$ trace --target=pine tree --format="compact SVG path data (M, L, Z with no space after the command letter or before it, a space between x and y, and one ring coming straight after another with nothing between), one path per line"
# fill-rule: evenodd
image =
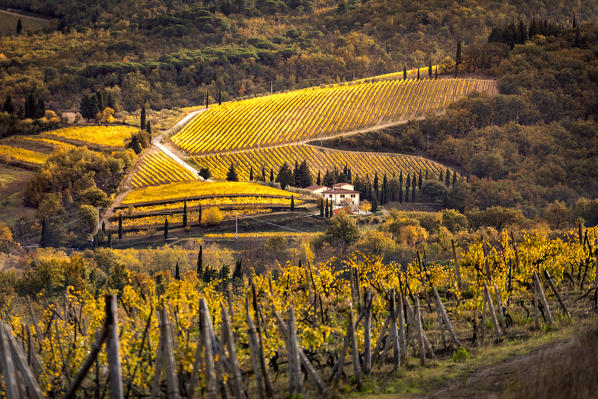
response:
M350 165L348 168L347 178L348 176L348 183L352 184L353 181L352 176L352 171Z
M407 71L406 66L404 66L403 71L403 80L406 80L407 78Z
M321 183L321 171L318 170L318 174L316 182L316 186L317 185L319 186Z
M242 285L243 283L243 278L244 272L243 268L242 261L241 259L238 259L234 268L232 277L233 281L233 284L238 285Z
M431 81L432 77L432 63L430 59L429 61L428 72L429 78Z
M164 224L164 239L167 240L168 238L168 219L166 216Z
M405 190L405 202L409 202L409 192L411 184L411 179L409 173L407 176Z
M287 186L292 184L293 182L293 174L291 170L286 162L284 162L281 166L278 173L276 180L276 182L280 183L280 187L284 190Z
M229 181L238 181L238 177L237 173L235 169L234 163L231 162L230 166L228 170L226 180Z
M197 267L197 275L201 280L203 273L203 248L201 244L200 247L198 254L197 263L196 265Z
M330 201L329 218L330 216L330 218L334 216L333 207L333 201Z
M298 161L296 159L295 161L292 176L292 182L289 184L297 187L301 187L301 179Z
M34 119L36 115L36 111L37 103L33 94L29 94L26 100L25 105L25 118L29 118Z
M399 202L402 203L403 201L403 174L401 169L399 177L399 196L398 194Z
M320 217L324 217L324 201L321 197L318 201L320 212Z
M253 168L251 165L250 170L249 177L249 181L253 181Z
M458 74L458 69L462 61L462 52L461 43L460 39L457 43L456 57L455 62L455 78Z
M22 22L20 17L17 22L16 31L17 34L20 34L22 31L23 27Z
M388 201L388 182L386 174L386 172L383 177L382 194L382 204L386 204Z
M45 104L43 99L39 97L35 111L35 118L41 118L44 116L45 112Z
M183 216L183 228L186 228L187 226L187 205L186 201L184 201Z
M122 239L123 233L122 214L119 214L118 223L118 238L121 239Z
M176 281L180 280L180 273L179 264L177 260L175 268L175 275L174 277Z
M313 177L310 170L309 166L306 160L303 160L301 164L299 166L299 171L300 181L294 183L298 184L298 187L303 187L301 188L307 187L313 185Z
M146 126L146 108L144 103L141 108L140 123L140 130L145 130Z
M290 209L292 213L295 209L294 196L295 195L291 195Z

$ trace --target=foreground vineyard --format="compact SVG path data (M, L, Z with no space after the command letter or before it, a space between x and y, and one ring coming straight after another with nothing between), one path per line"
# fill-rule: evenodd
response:
M198 115L178 133L171 138L173 142L189 153L196 154L253 148L301 141L396 121L404 120L442 111L451 103L472 92L494 92L494 82L489 80L467 79L410 80L386 80L369 83L344 84L320 88L311 88L223 104L212 108Z
M261 178L262 167L268 177L271 169L276 174L285 161L291 168L295 162L307 161L314 178L320 172L322 176L327 170L331 171L335 168L342 171L345 165L350 167L354 176L358 175L364 177L368 174L372 179L376 172L380 175L386 174L399 176L401 172L405 175L427 171L430 176L437 176L440 170L446 170L441 164L421 157L397 154L387 154L360 152L339 151L308 145L288 145L290 146L277 147L226 154L219 154L196 157L194 159L199 168L208 168L216 179L225 179L230 165L234 164L240 180L249 180L251 169L255 178Z
M276 272L223 280L219 278L207 283L202 281L203 269L161 273L153 276L125 271L120 274L118 308L115 297L107 297L107 307L91 284L76 279L67 296L49 304L42 300L27 309L22 298L15 298L1 311L8 327L3 333L13 335L27 348L42 392L49 397L63 396L68 389L86 393L123 388L136 396L160 395L190 397L202 390L213 399L221 389L237 392L236 397L257 397L266 392L285 398L289 392L325 392L332 388L328 383L344 379L359 386L367 374L387 375L389 370L427 363L430 356L442 355L447 347L455 349L472 345L469 339L518 337L532 322L537 330L541 323L556 329L569 312L574 318L581 317L593 306L587 298L573 306L575 297L565 293L583 292L597 284L594 252L596 238L591 232L584 237L549 238L543 231L525 235L515 244L506 232L498 243L478 242L463 250L459 259L449 265L426 264L418 258L404 271L401 265L384 263L380 258L357 255L341 264L335 260L303 267L287 265ZM108 340L108 357L89 350L100 338ZM100 370L111 370L101 378L81 367L87 357L89 368L96 361ZM308 371L304 386L301 368ZM536 315L535 324L529 314L529 308ZM72 377L82 370L75 384ZM545 320L540 320L539 303Z
M145 156L138 164L131 180L131 185L136 188L147 186L164 184L176 182L193 181L198 179L197 175L192 174L190 171L184 168L161 151L157 151Z

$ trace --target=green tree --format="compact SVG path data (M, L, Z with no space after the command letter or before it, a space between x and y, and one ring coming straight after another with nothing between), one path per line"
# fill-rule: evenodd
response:
M457 41L456 57L455 62L455 78L458 74L458 69L462 62L462 53L461 40Z
M197 261L196 267L197 266L196 271L197 269L197 274L198 278L202 279L203 269L203 247L201 244L200 247L198 254Z
M407 69L405 65L404 64L403 71L403 80L406 80L407 78Z
M175 273L174 277L176 281L180 280L180 270L178 260L176 263L175 269Z
M371 200L371 212L374 213L378 211L378 200L376 195L374 195Z
M7 95L7 96L2 108L2 111L8 113L8 114L12 114L15 112L15 108L14 104L10 95Z
M415 202L416 195L417 181L416 183L415 173L412 180L412 202Z
M21 34L23 27L22 22L20 17L17 22L16 31L17 35L20 34Z
M146 124L146 129L145 129L150 136L151 138L152 130L151 121L148 120Z
M428 68L428 74L430 81L432 78L432 63L430 58Z
M168 222L168 218L166 216L164 223L164 239L167 240L168 238L169 226Z
M294 213L295 208L294 195L291 195L290 209L292 213L293 211Z
M238 181L238 177L237 173L235 169L234 163L231 162L231 163L228 170L226 178L227 181Z
M292 184L293 180L293 174L291 170L286 162L284 162L281 166L278 173L276 180L276 182L280 183L281 189L285 189L288 185Z
M274 173L272 168L271 167L270 174L269 178L270 182L274 182Z
M183 221L182 219L183 224L183 228L186 228L187 226L187 205L186 201L184 201L183 214Z
M316 186L317 185L319 186L321 183L321 173L319 169L318 172L317 178L316 182Z
M250 170L249 177L249 181L253 181L254 177L253 176L253 168L251 165Z
M123 233L122 214L119 214L118 223L118 238L121 239L122 239Z
M447 187L440 181L432 180L428 180L423 183L422 190L422 194L425 199L432 202L444 202L446 198L447 192Z
M344 212L340 212L330 219L329 223L324 235L324 239L332 245L339 245L342 254L346 248L356 242L360 236L360 231L355 221L348 215Z
M324 215L326 219L329 218L329 202L327 198L325 200L324 206L325 210L325 214Z
M146 108L144 103L141 108L140 117L140 130L145 130L146 126Z
M318 201L320 212L320 217L324 217L324 201L321 197Z

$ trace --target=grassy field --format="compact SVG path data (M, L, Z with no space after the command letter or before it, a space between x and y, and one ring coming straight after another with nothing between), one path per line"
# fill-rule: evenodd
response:
M12 226L21 216L31 216L35 213L34 209L22 207L23 193L26 186L26 182L33 176L34 172L0 165L0 220Z
M56 26L56 21L17 14L8 11L0 10L0 36L16 34L16 29L19 17L22 23L24 32L32 32L42 30L46 28L51 28Z

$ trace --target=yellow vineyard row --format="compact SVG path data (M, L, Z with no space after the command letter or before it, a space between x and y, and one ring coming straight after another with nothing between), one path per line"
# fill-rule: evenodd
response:
M410 119L430 113L441 112L451 103L473 91L490 92L494 90L494 82L489 80L467 79L409 80L383 80L370 83L354 83L321 88L310 88L228 103L210 109L197 115L178 133L171 138L173 142L189 153L196 154L228 151L295 142L316 138L397 121Z
M345 165L350 166L353 178L357 174L363 177L367 175L373 177L376 171L380 175L386 174L391 177L394 173L398 176L401 172L405 175L427 170L433 176L438 175L439 171L445 169L441 164L421 157L397 154L340 151L307 145L288 145L290 146L277 147L226 154L210 155L194 158L197 165L202 168L209 168L213 176L218 179L224 179L231 164L234 164L240 180L249 180L250 170L253 169L254 179L260 179L264 167L267 180L272 169L275 177L283 162L287 162L292 169L296 160L299 164L306 159L314 178L321 172L322 177L326 170L332 171L335 167L342 171Z
M180 165L165 154L160 151L149 154L140 161L134 174L131 181L131 185L136 188L155 185L165 184L175 182L198 180L198 177Z
M37 165L41 165L45 163L49 155L46 154L18 147L11 146L5 145L0 145L0 161L4 160L6 162L22 162Z
M131 126L115 125L109 126L84 126L70 127L46 132L40 135L41 137L73 140L79 142L88 143L93 145L111 147L123 147L129 138L140 129Z
M253 183L239 182L209 182L193 181L191 182L182 182L166 184L158 186L150 186L134 190L127 195L122 202L124 206L150 202L184 200L182 199L204 196L208 197L212 196L216 197L221 196L231 197L240 195L257 196L269 195L285 197L289 198L293 193L276 188Z

